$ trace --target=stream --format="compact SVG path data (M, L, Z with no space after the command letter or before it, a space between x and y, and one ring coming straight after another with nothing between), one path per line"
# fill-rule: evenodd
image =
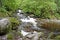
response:
M36 19L34 18L32 18L29 16L24 15L24 12L21 10L17 10L17 14L16 15L18 18L19 21L20 19L22 23L18 26L18 31L22 33L21 34L23 38L23 39L20 37L21 36L16 34L17 31L16 31L12 33L13 35L19 37L17 38L12 40L44 40L43 37L45 32L47 36L49 32L49 31L45 29L38 27L37 24L38 24ZM4 36L0 36L0 40L7 40L7 35L2 35ZM5 19L1 19L3 20L0 20L2 23L2 24L6 25L7 24L3 24L6 23L7 23ZM38 32L40 31L44 31L44 33L42 32ZM58 33L56 32L52 34L56 34ZM60 32L58 32L59 35L60 33ZM4 25L2 25L2 26L3 26ZM13 36L13 38L14 38L14 37ZM41 37L42 37L42 38L41 39Z

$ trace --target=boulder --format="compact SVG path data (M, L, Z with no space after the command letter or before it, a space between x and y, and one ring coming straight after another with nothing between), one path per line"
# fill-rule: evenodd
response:
M7 34L9 31L9 22L10 24L9 19L5 18L2 18L0 21L0 36Z
M37 40L45 34L41 32L37 32L35 31L31 33L29 33L29 34L25 36L24 40L28 40L26 39L33 40Z

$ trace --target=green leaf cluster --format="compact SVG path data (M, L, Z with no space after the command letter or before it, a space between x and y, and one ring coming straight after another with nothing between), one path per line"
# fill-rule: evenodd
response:
M54 15L57 9L57 6L55 2L54 1L54 0L53 1L51 0L47 1L49 0L23 0L20 6L21 10L22 8L24 12L32 12L35 16L40 17L46 17L44 18L50 17L53 13Z
M17 9L19 6L21 2L21 0L2 0L3 2L2 3L6 10L11 11L12 9L12 11Z

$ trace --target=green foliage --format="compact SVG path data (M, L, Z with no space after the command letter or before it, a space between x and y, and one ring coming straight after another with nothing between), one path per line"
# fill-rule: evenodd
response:
M6 10L10 11L11 10L15 10L19 7L21 0L2 0L3 2L3 6L4 6Z
M17 19L17 18L11 17L9 18L11 23L16 23L18 26L19 22Z
M0 12L2 12L6 13L7 11L2 7L0 7Z
M57 9L58 7L57 12L60 13L60 0L55 0L56 5L57 3Z
M12 12L13 11L9 12L2 7L0 9L0 17L8 17L11 16L9 17L13 16Z
M9 14L5 13L0 12L0 18L3 17L8 17L8 15Z
M60 19L60 14L58 13L56 13L55 16L57 19Z
M34 16L35 14L35 17L48 18L52 18L50 17L57 15L55 13L58 11L60 13L59 9L60 11L60 1L58 0L59 1L55 0L0 0L1 1L0 4L1 2L1 6L2 8L3 6L2 11L0 7L0 11L5 12L7 11L5 10L10 11L14 11L19 8L23 10L24 12L28 12L33 13ZM9 15L11 16L10 12Z
M55 1L50 1L44 0L46 1L42 0L36 0L38 1L34 0L23 0L21 5L20 6L21 10L22 8L24 12L30 12L34 13L35 16L40 17L45 17L52 14L54 14L55 10L56 12L57 6L54 2ZM47 14L48 14L49 15L47 15Z

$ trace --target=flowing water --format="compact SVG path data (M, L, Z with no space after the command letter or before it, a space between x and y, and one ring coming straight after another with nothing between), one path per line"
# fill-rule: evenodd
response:
M21 10L20 10L18 10L17 16L20 18L18 19L22 21L22 25L21 26L20 24L20 29L24 29L22 28L21 27L23 27L27 22L27 26L29 22L30 24L31 22L32 26L31 28L34 30L45 30L38 27L37 26L37 21L36 23L37 20L33 18L29 17L31 16L25 16L24 13L23 15ZM21 32L23 35L24 36L30 33L28 32L23 31L25 30L21 30Z
M47 31L44 29L40 28L37 26L37 22L35 21L38 21L34 18L29 17L31 16L25 16L24 14L20 14L23 12L21 10L17 10L20 12L17 13L19 17L22 17L20 19L22 22L23 23L22 26L27 23L31 23L32 23L33 27L32 25L32 29L37 30L45 30L47 34L48 29ZM23 31L25 30L21 30L21 32L23 35L24 36L30 33L28 32ZM54 34L60 34L60 32L54 32ZM60 20L57 21L59 24ZM49 21L48 19L47 21ZM53 21L53 20L52 19L52 21ZM29 24L27 24L27 25L28 25Z
M24 29L23 31L24 27L22 27L29 24L27 23L31 23L32 25L31 29L32 28L34 30L46 30L41 28L40 29L37 25L37 21L36 23L37 20L34 18L29 17L31 16L27 16L23 14L24 12L20 10L18 10L17 15L18 19L22 21L22 22L18 29L21 33L24 37L25 36L31 33L32 32L26 32ZM6 25L7 23L6 22L8 21L4 21L7 19L2 19L4 20L0 20L2 27L3 25L2 24ZM34 34L32 35L36 35L35 36L33 40L37 40L38 38L37 37L38 35L36 31L33 31ZM0 36L0 40L7 40L7 39L6 35L2 35L4 36ZM58 20L58 22L59 22L59 21ZM59 34L60 34L60 33L59 32Z

